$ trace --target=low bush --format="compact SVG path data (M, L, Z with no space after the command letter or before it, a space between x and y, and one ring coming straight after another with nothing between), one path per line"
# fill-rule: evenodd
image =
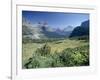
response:
M78 66L88 66L89 64L89 46L87 45L88 46L84 46L73 48L69 48L65 49L61 52L54 51L56 52L53 54L51 52L51 47L46 43L45 45L40 48L37 49L35 54L34 52L33 55L33 56L27 60L27 61L24 66L29 69L30 68L41 68L56 67L63 67Z

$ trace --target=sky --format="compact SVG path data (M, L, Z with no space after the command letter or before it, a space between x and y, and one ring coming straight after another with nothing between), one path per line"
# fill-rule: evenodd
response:
M29 22L32 24L37 24L39 22L44 22L48 23L48 25L54 28L61 28L62 29L68 26L72 26L75 27L80 26L83 21L89 20L89 14L87 13L69 13L65 12L67 13L61 12L46 12L32 11L22 11L22 18L24 18Z

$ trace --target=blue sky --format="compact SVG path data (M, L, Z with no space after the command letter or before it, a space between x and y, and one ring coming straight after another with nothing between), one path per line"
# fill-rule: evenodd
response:
M58 27L62 29L68 26L72 26L75 27L81 25L82 22L88 20L89 20L89 14L83 13L69 13L55 12L46 12L32 11L22 11L22 17L24 18L32 24L35 24L39 22L47 22L49 26L53 27L54 28L58 28Z

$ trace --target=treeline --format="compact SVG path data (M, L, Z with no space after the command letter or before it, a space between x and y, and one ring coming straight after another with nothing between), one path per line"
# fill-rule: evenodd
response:
M52 42L62 40L64 40L64 38L56 38L44 39L33 39L26 37L28 38L22 38L22 43L41 43Z
M89 41L89 36L83 36L77 37L79 36L75 37L68 38L71 40L82 40Z
M68 67L72 66L70 67L75 66L88 66L89 64L89 46L87 45L88 46L84 46L73 48L69 48L65 49L61 52L54 51L56 52L52 54L51 51L51 47L46 43L45 45L40 48L39 48L34 52L32 57L30 57L24 65L24 67L28 69L35 68L41 68L56 67Z
M45 39L32 39L28 37L23 37L22 39L22 43L41 43L52 42L56 41L54 42L60 42L60 40L70 39L71 40L82 40L89 41L89 36L79 36L81 37L75 36L77 37L64 38L51 38L47 39L49 38Z

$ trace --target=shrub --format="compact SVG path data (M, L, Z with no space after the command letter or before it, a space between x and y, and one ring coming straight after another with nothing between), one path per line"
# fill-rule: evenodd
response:
M26 67L24 68L40 68L55 67L63 67L78 66L85 66L89 65L89 46L87 45L88 46L84 46L73 48L69 48L65 49L61 52L54 51L56 52L53 54L51 54L51 47L46 43L44 46L36 50L36 53L33 53L33 56L30 58L28 60L24 66Z
M71 62L72 64L72 49L69 48L64 50L63 49L62 54L61 52L59 57L61 61L64 65L65 66L72 66Z
M37 49L36 52L36 53L42 55L40 56L45 56L49 54L50 54L51 50L51 48L47 43L42 47Z

